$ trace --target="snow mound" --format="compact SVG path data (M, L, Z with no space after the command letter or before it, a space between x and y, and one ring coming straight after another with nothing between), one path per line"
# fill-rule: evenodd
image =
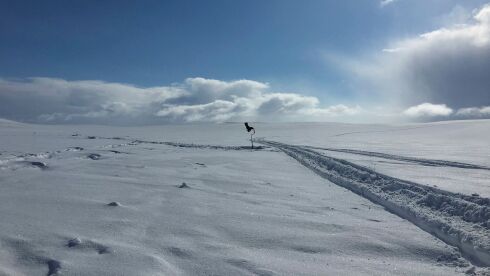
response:
M11 127L24 126L25 124L20 122L9 120L1 118L0 119L0 126L3 127Z
M47 266L47 271L46 275L51 276L58 275L61 269L61 262L55 259L49 257L47 253L34 247L31 241L20 239L14 238L2 239L2 246L11 249L16 255L18 261L30 266L37 265L41 264Z
M93 160L98 160L102 157L101 156L100 154L93 153L88 155L87 154L87 158Z
M187 189L190 188L184 181L182 184L177 187L182 189L183 188Z
M82 242L80 238L76 238L69 240L67 244L68 247L74 247L80 245Z
M25 168L34 168L42 170L48 169L48 164L44 162L36 161L27 161L22 158L15 158L17 159L5 160L0 160L0 169L6 169L14 171L18 169Z
M32 166L35 167L42 169L46 169L48 167L46 163L45 162L31 161L32 162L28 162L26 163Z
M79 238L72 238L74 239L70 239L67 243L67 247L72 248L74 248L84 250L94 251L98 253L99 254L104 254L111 253L111 251L109 247L97 242L90 240L83 240Z
M66 151L81 151L85 149L82 147L74 146L76 147L69 147L64 150Z

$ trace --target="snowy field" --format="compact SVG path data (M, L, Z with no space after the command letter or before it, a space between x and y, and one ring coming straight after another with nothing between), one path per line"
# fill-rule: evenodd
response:
M490 120L464 121L402 125L361 125L330 123L254 124L257 130L255 150L251 150L242 123L133 127L29 125L0 120L0 275L443 275L490 275Z

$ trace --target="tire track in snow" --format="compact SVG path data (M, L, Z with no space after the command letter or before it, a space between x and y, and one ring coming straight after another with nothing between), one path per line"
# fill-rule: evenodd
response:
M261 140L260 143L279 149L319 175L338 185L348 189L384 207L389 211L413 223L425 231L437 237L448 244L459 248L464 256L474 264L480 266L490 267L490 199L477 196L470 196L453 193L384 175L347 161L326 156L305 147L290 145L271 141Z
M490 168L488 167L473 164L443 160L419 158L396 155L377 152L357 150L352 149L334 148L328 148L309 146L303 146L312 149L317 149L329 151L339 152L352 154L361 155L372 157L376 157L393 160L415 163L420 165L427 166L441 166L461 168L468 169L475 169L490 170Z

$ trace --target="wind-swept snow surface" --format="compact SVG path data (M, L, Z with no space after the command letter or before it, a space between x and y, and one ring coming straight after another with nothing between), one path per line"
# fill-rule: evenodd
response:
M484 274L489 270L467 262L468 252L458 250L418 227L368 200L323 178L277 149L285 150L276 144L266 145L252 151L241 124L201 125L126 128L91 126L45 126L0 122L0 275L366 275L454 275L468 273ZM365 148L343 136L347 144L343 145L327 131L339 132L366 131L366 126L345 125L341 127L326 124L322 126L323 137L307 135L319 131L318 126L291 124L287 131L283 125L255 124L258 134L285 144L299 144L321 147L350 148L394 154L398 156L414 156L392 150ZM481 196L471 196L470 189L467 195L456 195L442 191L433 195L448 195L449 201L441 200L440 206L433 206L432 200L420 201L420 208L442 213L439 219L451 218L455 230L463 229L473 237L478 233L489 236L481 220L489 211L469 216L454 214L441 206L456 199L467 205L483 206L489 200ZM467 156L477 156L481 153L469 152L458 161L448 156L426 156L426 152L416 158L445 160L487 166L484 160ZM346 179L359 181L366 171L359 167L360 175L352 174ZM486 246L483 238L471 240L475 246ZM480 228L469 230L465 226L478 224ZM381 180L389 178L377 172ZM311 152L325 159L317 150ZM351 164L340 159L340 164Z

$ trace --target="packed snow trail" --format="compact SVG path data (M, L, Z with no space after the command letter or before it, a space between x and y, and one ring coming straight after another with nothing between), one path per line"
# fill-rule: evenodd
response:
M153 141L134 139L130 139L119 137L104 137L90 136L94 139L103 139L116 140L120 140L131 141L127 144L121 144L124 145L151 144L164 145L176 147L187 148L209 149L222 150L262 150L267 148L260 146L255 146L253 149L249 146L232 146L210 145L201 144L185 143L172 142L160 141Z
M444 160L432 159L419 158L403 156L383 153L377 152L357 150L352 149L334 148L325 148L321 147L305 146L305 147L313 149L317 149L329 151L346 153L373 157L377 157L387 159L407 162L416 163L420 165L429 166L440 166L461 168L468 169L475 169L490 170L490 168L488 167L473 164L458 162Z
M391 212L410 221L422 229L434 235L450 245L458 247L466 258L476 265L490 267L490 199L477 196L469 196L453 193L384 175L344 160L329 157L301 146L295 146L271 141L261 140L260 143L274 147L284 152L329 181L346 188L384 207Z

